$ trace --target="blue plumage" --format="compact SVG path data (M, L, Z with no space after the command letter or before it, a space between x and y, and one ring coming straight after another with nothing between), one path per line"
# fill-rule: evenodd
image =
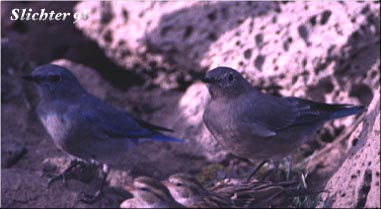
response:
M348 116L353 115L359 114L368 110L363 106L348 106L350 107L346 107L340 110L337 110L330 115L329 120L331 120Z
M152 141L183 142L183 140L162 134L158 131L163 131L172 132L172 130L149 123L135 118L129 114L124 112L105 103L87 92L72 73L66 69L55 65L46 65L35 69L31 75L25 78L36 83L41 99L37 112L46 129L53 139L56 145L68 153L83 160L90 161L95 160L111 164L116 161L112 158L118 154L124 154L135 145L143 141Z
M35 69L30 76L24 76L25 79L36 83L40 98L40 102L37 108L37 113L41 121L55 143L60 149L77 158L89 162L98 162L103 164L104 177L101 185L99 191L89 198L81 199L86 202L90 202L99 197L108 173L108 169L107 164L114 165L120 163L119 159L141 142L148 141L183 142L183 140L161 134L159 131L173 131L135 118L130 115L107 104L90 94L82 87L77 79L71 72L64 68L56 65L49 64ZM69 171L73 166L69 166Z
M173 137L168 136L160 134L159 132L158 134L156 134L152 136L151 135L151 139L158 141L174 142L182 143L186 143L185 142L184 140Z

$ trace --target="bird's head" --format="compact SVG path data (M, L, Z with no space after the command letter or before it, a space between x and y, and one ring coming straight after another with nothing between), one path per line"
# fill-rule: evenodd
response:
M28 81L34 82L37 86L38 91L42 99L50 99L48 100L57 99L62 99L66 97L73 97L78 94L82 93L83 89L80 84L76 77L70 71L63 67L56 65L52 64L48 64L36 68L30 75L23 76L24 79Z
M231 68L227 67L218 67L209 71L206 75L202 80L203 82L207 84L209 92L213 99L219 98L223 98L236 97L252 88L249 82L237 71Z
M179 173L181 174L176 174L172 175L166 180L163 182L167 187L170 191L175 200L185 205L199 198L202 198L207 195L207 191L204 188L193 176L186 174Z
M168 189L159 181L155 179L148 177L146 177L142 176L135 179L132 185L127 186L126 189L127 190L132 193L135 198L141 202L142 202L148 205L163 204L173 201L174 201Z

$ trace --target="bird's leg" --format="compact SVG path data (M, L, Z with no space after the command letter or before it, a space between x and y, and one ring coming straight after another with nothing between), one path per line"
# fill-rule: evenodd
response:
M292 172L292 166L293 160L292 156L288 156L287 159L289 163L288 162L288 167L287 171L286 180L289 180L291 176Z
M259 170L264 164L268 162L268 160L264 160L257 166L256 166L252 173L248 176L247 181L249 182L251 179Z
M65 175L66 175L70 172L71 172L73 168L80 164L84 164L85 163L77 159L73 159L75 160L72 160L69 166L60 174L53 177L48 180L48 188L49 188L51 184L60 179L62 179L64 185L66 185L66 179Z
M103 164L102 169L103 174L102 181L98 190L93 195L82 192L80 200L85 203L90 204L91 204L98 200L103 194L103 189L104 185L106 182L107 177L109 172L109 169L107 165L105 164Z
M274 170L275 173L279 173L279 170L280 164L279 160L273 160Z
M263 175L261 180L263 181L269 178L272 181L279 182L283 179L281 175L282 173L280 169L279 168L280 164L279 160L272 160L271 163L272 161L273 168L272 168Z
M279 160L275 160L273 161L274 169L274 173L275 181L280 182L282 179L282 172L279 168L280 166L280 162Z

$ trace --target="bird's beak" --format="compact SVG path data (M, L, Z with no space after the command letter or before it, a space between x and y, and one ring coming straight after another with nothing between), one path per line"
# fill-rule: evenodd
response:
M166 187L170 186L170 182L167 180L163 180L162 182Z
M37 77L35 77L31 75L26 75L21 77L23 78L23 79L27 81L33 82L37 82L38 81Z
M213 78L207 77L205 77L201 79L202 82L207 83L211 83L215 82L215 79Z
M135 185L130 184L132 185L128 185L124 187L127 191L131 192L131 193L137 189L133 186Z

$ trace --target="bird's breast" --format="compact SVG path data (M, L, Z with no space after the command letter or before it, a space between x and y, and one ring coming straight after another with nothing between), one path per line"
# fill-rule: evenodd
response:
M230 110L224 105L216 106L215 104L211 103L211 104L207 109L204 114L204 122L208 129L217 140L219 143L226 147L229 147L231 143L235 143L237 131L237 124L233 122L234 120L233 119L234 115L230 114L229 114L231 110Z
M211 103L210 105L205 112L204 119L204 121L207 125L209 129L215 129L220 132L221 131L228 132L236 128L236 123L234 123L234 121L237 115L235 114L234 109L232 109L231 105L224 104L220 104L215 102L216 103Z
M57 113L53 112L45 112L47 113L40 114L40 119L49 134L56 143L64 138L65 138L69 125L68 123L65 119L62 114Z

